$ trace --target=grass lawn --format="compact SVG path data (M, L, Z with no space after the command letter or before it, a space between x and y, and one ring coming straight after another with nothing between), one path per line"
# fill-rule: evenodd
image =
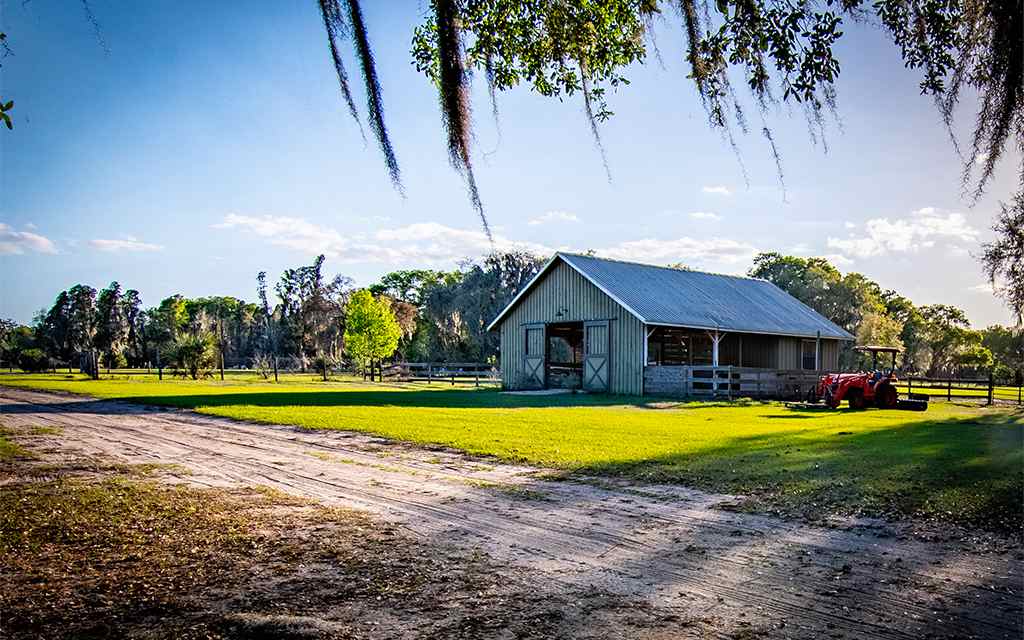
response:
M229 382L204 382L116 380L87 381L78 375L0 375L0 384L57 390L186 408L213 415L314 428L356 430L419 443L439 443L474 453L561 469L572 475L607 475L662 482L675 482L710 490L747 494L751 508L810 516L832 513L910 516L1018 531L1024 511L1024 412L1011 408L991 408L934 402L926 413L878 410L798 411L776 403L667 403L612 396L517 396L436 384L394 385L370 384L351 379L327 383L313 382L313 376L291 376L278 385L237 377Z

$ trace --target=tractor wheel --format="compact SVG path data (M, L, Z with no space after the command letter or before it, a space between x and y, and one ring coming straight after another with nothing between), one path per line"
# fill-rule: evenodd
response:
M876 390L876 407L884 409L891 409L896 408L898 401L898 394L896 388L889 384L885 384Z
M862 392L858 389L856 390L851 390L848 394L849 409L860 410L865 408L865 400Z

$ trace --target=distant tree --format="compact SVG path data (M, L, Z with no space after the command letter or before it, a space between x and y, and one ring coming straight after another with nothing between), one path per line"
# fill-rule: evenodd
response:
M36 336L32 328L9 319L0 321L0 355L9 368L19 365L21 354L27 350L36 348Z
M343 348L345 328L345 308L351 289L351 279L339 275L328 280L323 273L324 255L319 255L311 265L285 270L275 288L281 302L280 311L281 345L305 361L322 351L334 357L339 356Z
M431 352L443 359L455 359L483 362L497 353L499 336L486 330L487 325L536 274L544 264L544 259L524 251L492 252L481 263L471 262L462 265L460 277L449 285L432 288L422 309L431 333Z
M390 272L381 277L378 282L370 286L369 290L375 295L385 295L395 300L412 304L418 307L422 305L428 292L433 287L444 284L450 280L451 274L447 272L424 269L415 269Z
M375 362L389 357L396 351L401 334L401 330L386 299L376 298L366 289L353 292L349 301L347 311L347 322L345 334L345 347L352 360L364 370Z
M142 366L146 361L147 347L145 337L145 316L141 308L141 297L138 291L134 289L128 289L122 299L123 313L127 329L125 353L130 366Z
M96 290L86 285L78 284L68 290L69 304L69 326L71 346L75 353L88 354L90 361L94 359L96 347L95 343L97 312L96 313L97 295ZM94 376L98 375L98 371L93 367L89 372Z
M1018 326L1024 326L1024 189L1015 196L1011 205L1001 204L1001 211L993 227L997 237L995 241L983 245L982 263L996 294L1003 298L1014 314Z
M930 357L928 368L929 375L933 375L960 364L960 359L966 354L972 353L981 348L982 336L981 332L972 330L965 313L952 305L937 304L920 307L921 315L925 322L925 338Z
M45 345L46 351L64 362L70 363L74 353L71 325L71 299L67 291L62 291L58 295L54 303L42 318L37 331L39 338Z
M99 293L96 304L96 324L95 343L96 347L102 354L102 359L108 368L122 366L125 361L124 353L127 343L129 332L128 320L125 311L125 306L120 284L115 281Z
M217 354L216 339L212 333L204 331L193 334L186 334L177 338L164 349L164 361L178 375L196 380L210 376L217 362Z

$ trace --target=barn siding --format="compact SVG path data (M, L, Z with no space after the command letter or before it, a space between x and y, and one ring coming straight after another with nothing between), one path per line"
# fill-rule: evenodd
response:
M507 389L521 388L524 374L523 363L525 340L523 325L530 323L573 322L591 320L610 320L610 389L612 393L638 395L642 393L644 341L646 337L643 325L638 319L563 262L559 261L534 287L503 320L500 326L501 338L501 372L503 385Z

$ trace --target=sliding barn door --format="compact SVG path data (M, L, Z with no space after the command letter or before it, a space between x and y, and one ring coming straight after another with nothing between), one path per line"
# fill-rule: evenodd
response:
M522 387L526 389L542 389L545 385L545 374L546 370L545 361L545 326L541 324L525 325L524 374Z
M610 326L608 321L592 321L584 323L584 333L583 388L588 391L607 392L609 388L610 361Z

